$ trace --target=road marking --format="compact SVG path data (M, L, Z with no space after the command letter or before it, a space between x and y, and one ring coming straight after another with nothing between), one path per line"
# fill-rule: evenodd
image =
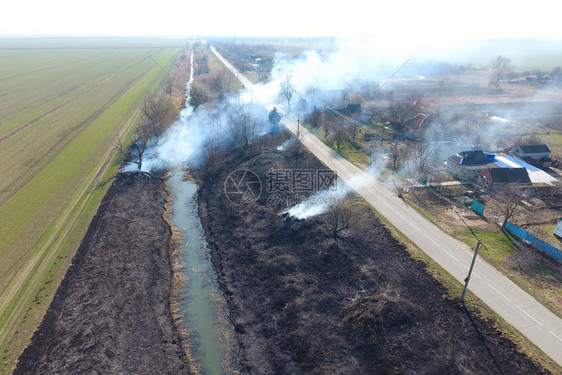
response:
M561 338L555 334L551 331L549 329L549 333L550 333L559 340L562 341L562 338Z
M473 270L472 274L476 276L478 279L482 279L482 277L480 276ZM465 267L468 270L470 270L470 267L465 264L462 264L464 268Z
M414 224L412 222L410 225L414 228L419 232L421 232L423 231Z
M516 307L528 316L537 323L542 326L543 324L537 320L524 310L519 306L517 305L515 305Z
M472 274L481 280L482 280L482 276L481 278L480 275L473 271L475 270L473 268L472 273ZM461 265L468 270L470 270L470 267L465 264Z
M432 242L438 246L436 247L438 247L445 252L452 258L458 262L460 262L459 258L458 258L448 251L442 246L437 243L434 239L430 237L426 234L425 236Z
M506 299L507 300L510 302L511 302L511 300L495 288L489 283L487 283L490 288L491 288Z
M461 261L450 252L444 248L438 243L429 236L430 235L425 234L425 236L442 250L454 259L459 262Z
M429 239L435 244L439 247L440 247L439 243L438 243L429 236L430 235L425 234L425 236Z

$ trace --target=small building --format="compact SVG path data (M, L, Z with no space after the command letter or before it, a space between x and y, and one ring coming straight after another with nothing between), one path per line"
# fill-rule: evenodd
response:
M526 168L503 168L491 168L480 171L476 182L481 186L489 190L499 190L507 186L533 186Z
M558 237L562 238L562 217L560 217L559 219L558 217L558 222L556 227L554 231L554 235L558 236Z
M416 139L420 138L423 133L423 124L425 120L428 116L422 113L418 113L418 114L404 123L404 137L408 139Z
M533 185L537 187L551 186L556 183L557 179L539 168L530 164L527 162L517 158L517 157L506 155L494 155L492 160L496 165L500 167L521 168L525 168Z
M546 144L532 144L530 145L518 145L512 148L512 152L519 157L525 161L533 165L543 168L547 168L551 166L553 161L550 159L550 155L551 151Z
M452 174L461 179L474 180L478 177L479 172L490 168L497 167L486 155L482 150L469 150L467 151L462 151L459 153L448 158L448 159L445 163Z
M362 112L362 108L360 103L350 103L344 108L334 108L334 110L348 117L350 117L356 120L358 120Z

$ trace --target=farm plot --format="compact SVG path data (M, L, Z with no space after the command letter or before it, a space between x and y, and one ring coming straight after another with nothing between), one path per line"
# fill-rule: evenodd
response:
M41 319L106 189L108 180L116 166L112 143L118 133L124 136L132 130L138 117L138 105L145 94L158 88L168 70L180 50L181 41L126 41L120 40L84 41L70 39L41 42L25 40L20 44L0 41L0 57L3 62L0 72L0 215L0 373L9 372Z

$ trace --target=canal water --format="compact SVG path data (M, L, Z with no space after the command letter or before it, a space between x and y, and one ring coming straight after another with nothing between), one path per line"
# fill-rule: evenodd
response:
M198 216L197 187L194 181L184 178L184 172L181 167L174 167L168 180L168 184L173 200L173 211L171 222L181 231L182 239L178 263L187 281L180 293L179 303L183 317L181 324L183 329L188 333L188 339L196 365L199 369L201 374L210 375L228 374L234 366L235 356L228 348L228 337L232 337L232 328L227 322L227 313L223 297L216 281L216 276L212 267L209 249L205 238L205 234ZM193 79L193 53L191 59L191 76L187 86L186 108L181 112L180 121L185 122L189 127L189 119L192 109L189 104L189 89Z

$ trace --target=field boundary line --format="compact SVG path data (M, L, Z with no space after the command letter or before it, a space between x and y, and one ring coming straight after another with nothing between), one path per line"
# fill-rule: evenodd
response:
M73 96L56 105L50 109L16 128L11 131L3 136L0 137L0 143L10 138L21 131L46 117L59 109L64 107L88 93L127 71L150 57L152 55L146 55L139 60L132 64L124 68L97 82L91 86L79 92Z

